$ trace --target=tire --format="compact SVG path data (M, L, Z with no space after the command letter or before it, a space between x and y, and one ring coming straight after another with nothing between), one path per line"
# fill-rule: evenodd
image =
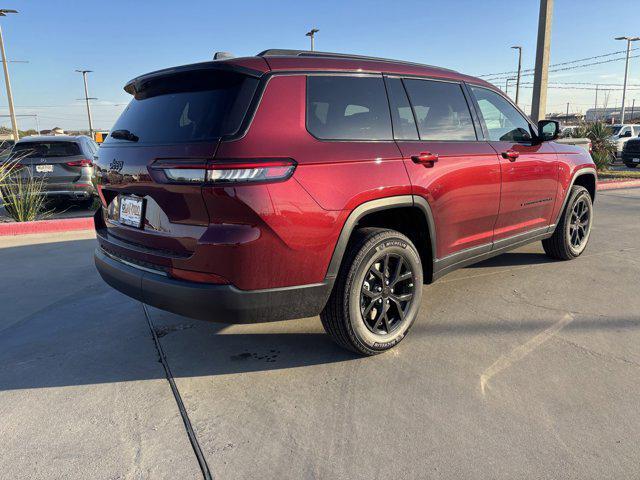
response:
M423 272L419 255L415 247L407 237L397 231L375 228L364 228L356 231L347 249L335 284L327 304L320 315L324 329L338 345L362 355L375 355L394 347L406 336L418 313L422 294Z
M570 192L568 200L559 222L553 234L550 238L543 240L542 243L545 253L552 258L562 260L569 260L577 257L581 255L587 246L593 221L593 206L591 197L588 191L582 186L573 186ZM579 215L574 211L580 203L586 209ZM580 225L575 233L576 228L573 225ZM575 220L579 216L583 221ZM581 233L583 235L580 240Z

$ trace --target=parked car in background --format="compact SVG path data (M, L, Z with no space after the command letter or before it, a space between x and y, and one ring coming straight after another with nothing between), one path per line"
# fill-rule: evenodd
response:
M134 96L100 149L95 171L101 206L94 217L99 245L93 258L104 281L129 296L159 308L198 319L236 323L262 322L320 315L325 330L339 345L368 356L390 349L405 337L420 310L423 287L449 272L534 241L541 241L548 256L566 261L580 256L587 244L593 219L596 178L593 160L583 148L555 143L559 123L545 120L534 124L500 90L486 81L446 69L391 60L318 52L268 50L254 57L214 61L161 70L131 80L124 89Z
M623 148L629 139L640 136L640 125L634 124L616 124L611 126L612 130L612 134L611 139L616 145L616 158L620 159L622 155Z
M622 153L622 161L627 167L634 168L638 167L640 164L640 138L630 138L625 144Z
M584 138L562 137L564 138L559 138L555 141L562 144L579 146L585 150L590 154L592 153L592 141L588 138Z
M92 202L95 194L95 189L91 181L94 162L97 156L98 147L93 140L86 136L75 136L58 135L54 136L32 136L21 139L14 145L9 158L17 162L18 174L43 179L44 194L51 200L65 200L89 206Z
M560 134L560 138L572 137L573 136L575 131L580 127L578 126L572 125L563 126Z

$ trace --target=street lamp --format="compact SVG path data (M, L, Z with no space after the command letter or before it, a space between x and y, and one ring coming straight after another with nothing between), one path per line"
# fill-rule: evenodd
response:
M518 105L519 99L519 93L521 76L522 56L522 47L520 46L513 46L510 48L519 50L518 51L518 67L517 71L516 92L515 101L516 105Z
M91 70L74 70L77 72L82 74L83 78L85 95L84 99L86 103L88 118L90 136L93 140L93 135L92 118L89 100L94 99L88 96L87 73L91 73Z
M517 79L515 78L507 78L505 84L505 91L504 91L508 96L508 92L509 82L514 81Z
M621 37L615 37L615 40L626 40L627 44L625 69L624 82L622 100L622 104L620 124L624 124L625 118L625 102L627 83L629 62L630 46L632 42L640 40L640 37L633 37L623 36Z
M8 63L6 57L2 32L0 27L0 50L2 58L8 104L12 127L12 131L15 143L19 140L19 134L16 117L15 113L8 69ZM19 13L15 10L9 9L0 9L0 17L4 17L11 13Z
M319 32L319 29L315 28L313 28L304 35L310 37L310 46L311 46L310 50L313 51L314 51L314 38L315 34Z

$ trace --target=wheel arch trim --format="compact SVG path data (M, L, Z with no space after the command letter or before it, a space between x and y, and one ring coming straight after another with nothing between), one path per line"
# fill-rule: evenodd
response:
M325 278L335 278L337 275L350 238L359 220L371 213L397 208L408 207L417 207L425 216L427 222L430 241L432 261L435 259L436 245L436 237L435 226L432 212L429 204L427 200L420 196L414 195L399 195L401 196L386 197L365 202L356 207L349 215L344 223L329 264Z
M562 215L565 209L571 193L571 190L575 183L578 178L585 175L593 175L596 187L595 191L597 192L597 173L595 168L591 167L586 167L580 169L575 172L567 189L564 198L562 205L557 214L556 221L549 226L549 232L554 231L559 222ZM595 192L593 200L595 201Z

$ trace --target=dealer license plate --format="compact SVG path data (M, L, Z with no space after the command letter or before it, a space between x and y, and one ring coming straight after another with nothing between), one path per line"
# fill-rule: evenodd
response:
M36 165L35 168L37 173L49 173L53 172L53 165L49 164L44 164L46 165Z
M142 226L144 200L139 197L127 195L122 195L120 198L120 209L119 222L122 224L139 228Z

